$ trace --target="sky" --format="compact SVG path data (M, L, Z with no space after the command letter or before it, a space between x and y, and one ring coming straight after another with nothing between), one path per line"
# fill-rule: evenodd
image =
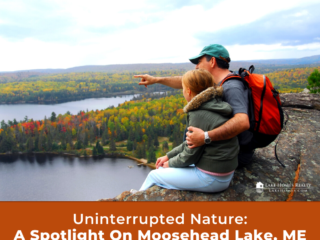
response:
M189 58L198 55L204 46L215 43L223 44L228 50L232 60L281 59L306 57L320 54L320 19L319 15L320 5L319 0L270 0L266 1L248 0L161 0L156 1L148 0L89 0L0 0L0 71L10 71L34 69L59 68L66 68L87 65L128 64L133 63L172 63L187 62Z

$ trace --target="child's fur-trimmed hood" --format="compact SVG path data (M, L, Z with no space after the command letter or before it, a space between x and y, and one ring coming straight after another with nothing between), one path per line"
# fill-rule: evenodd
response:
M193 98L190 101L183 109L184 112L186 113L193 110L198 109L203 103L207 102L212 99L217 97L221 98L223 94L223 88L221 87L213 88L215 87L210 87L198 94Z

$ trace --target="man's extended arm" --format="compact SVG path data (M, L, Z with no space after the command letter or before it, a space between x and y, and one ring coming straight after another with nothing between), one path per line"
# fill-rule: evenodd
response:
M249 123L248 115L244 113L238 113L234 115L234 117L229 120L224 124L219 127L208 132L209 136L210 137L212 141L217 141L229 139L236 136L242 132L248 130L250 126ZM186 132L187 138L186 138L189 148L193 148L198 147L204 145L204 131L198 128L197 128L190 126L187 133Z
M146 74L144 75L136 75L133 77L137 78L141 78L141 80L139 83L139 85L145 85L147 88L147 85L151 85L156 83L168 86L172 88L178 89L182 89L182 78L181 76L167 77L154 77Z

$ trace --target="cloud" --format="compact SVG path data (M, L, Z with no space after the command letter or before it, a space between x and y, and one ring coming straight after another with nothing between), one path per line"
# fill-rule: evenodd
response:
M64 15L59 8L54 2L44 1L39 1L31 0L27 2L20 0L14 0L10 1L4 1L0 2L0 36L11 40L12 41L17 41L31 37L41 39L45 41L58 41L62 38L68 38L68 32L70 32L70 27L72 23L70 16Z
M202 44L215 43L220 43L226 45L232 45L237 44L241 45L254 44L272 44L295 45L308 44L314 42L316 38L320 36L319 28L320 24L320 19L318 16L318 9L320 8L320 4L316 4L308 7L308 8L301 10L301 7L280 12L281 13L271 13L256 21L238 26L234 26L209 33L201 33L196 36L201 42Z
M180 0L176 1L166 0L162 1L140 0L133 1L129 0L115 1L91 0L89 4L87 0L56 0L52 1L36 0L25 1L21 0L10 0L12 1L0 2L0 36L15 41L27 38L33 38L44 41L74 44L79 42L83 39L97 38L103 35L110 35L122 31L139 28L145 25L153 24L163 20L173 12L184 7L199 5L198 1L194 0ZM202 7L211 7L215 4L208 0L204 0L201 4Z
M0 63L0 71L6 71L25 70L30 69L53 68L62 68L65 66L69 66L73 63L77 65L78 64L82 63L83 59L87 56L91 49L86 48L82 49L78 46L70 46L65 44L59 43L51 43L40 41L36 39L28 38L18 42L11 42L6 39L0 37L1 54Z
M275 44L259 44L237 45L239 44L234 45L230 45L226 46L229 52L232 61L239 60L243 60L266 59L276 59L295 58L299 58L316 55L320 55L320 42L304 44L298 46L294 45L287 45L285 46L279 43Z
M293 14L291 15L295 17L299 17L303 16L308 15L309 12L306 10L301 11Z
M191 57L199 53L204 46L214 42L218 42L228 46L233 51L232 56L240 56L237 60L252 58L265 58L270 56L275 49L283 54L281 58L294 55L294 46L304 46L305 50L299 50L299 54L308 53L312 42L318 42L319 35L315 34L317 29L308 34L304 28L313 29L318 22L310 5L315 9L319 6L314 4L315 0L292 0L289 5L286 1L271 0L259 2L259 7L256 0L235 0L203 1L189 0L181 1L126 0L118 1L91 0L89 4L88 0L12 0L10 1L0 1L0 44L1 48L0 71L45 68L66 68L81 65L139 63L186 62ZM241 55L239 50L249 53L245 56ZM319 51L316 44L313 52ZM287 29L292 29L298 31L292 33Z

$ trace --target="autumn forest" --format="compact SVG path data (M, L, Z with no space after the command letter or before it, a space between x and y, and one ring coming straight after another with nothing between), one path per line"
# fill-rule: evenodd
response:
M181 143L185 127L185 115L182 109L186 102L183 97L180 90L172 91L167 87L156 84L147 88L138 85L139 79L135 79L132 75L144 73L156 76L169 76L182 75L186 70L164 70L144 72L128 72L124 71L116 73L104 72L84 72L31 76L21 79L15 79L0 75L0 103L54 103L96 97L106 97L127 94L142 93L141 97L121 104L117 107L111 107L103 110L89 111L81 111L75 115L67 114L57 116L53 111L49 118L40 120L27 119L18 122L14 119L7 122L1 121L0 138L0 153L17 152L51 152L75 154L80 156L99 155L128 155L140 158L146 158L150 162L155 162L157 157L164 155L168 150ZM307 85L307 78L314 69L320 69L319 67L313 67L295 68L271 72L267 74L275 87L281 92L301 92ZM164 98L152 92L166 92Z
M31 76L19 80L6 76L0 76L0 103L51 103L64 102L95 97L107 97L128 94L170 90L168 87L156 84L151 86L147 89L138 85L139 80L132 77L134 74L149 74L155 76L173 76L182 75L185 71L183 68L176 70L168 70L141 72L129 72L125 71L116 73L104 72L85 72ZM307 78L315 68L316 67L307 67L303 68L296 68L270 72L267 75L279 91L283 93L288 92L299 92L307 86ZM320 70L320 66L316 68Z

